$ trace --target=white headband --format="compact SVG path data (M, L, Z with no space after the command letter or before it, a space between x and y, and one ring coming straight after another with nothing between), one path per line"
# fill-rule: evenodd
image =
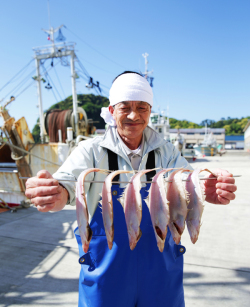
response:
M146 102L152 106L153 106L153 94L152 89L149 84L147 80L143 77L135 73L127 73L118 77L114 82L110 90L109 95L110 105L113 106L118 103L124 101L142 101ZM116 123L108 109L103 107L101 113L101 117L103 117L106 123L112 126L116 126Z

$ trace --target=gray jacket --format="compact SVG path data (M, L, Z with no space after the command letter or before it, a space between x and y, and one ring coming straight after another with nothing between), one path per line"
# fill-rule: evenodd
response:
M122 170L133 170L131 163L122 145L117 137L115 127L109 127L104 136L99 136L92 139L80 142L78 146L53 176L55 179L77 179L81 172L89 168L93 168L108 169L108 158L107 149L109 149L118 155L118 167ZM159 134L149 127L147 126L144 132L144 143L142 159L139 167L139 171L145 169L149 151L155 150L155 164L156 168L184 167L192 170L186 159L181 156L179 151L170 143L163 139ZM91 221L99 200L102 189L102 183L85 183L85 189L87 192L87 199L89 214L90 215L89 220ZM74 193L75 189L75 182L63 182L63 186L67 189L70 195L70 204L75 206L75 197ZM103 181L106 176L100 173L92 172L85 179L89 181ZM131 178L132 174L120 174L120 181L127 181ZM146 176L144 175L140 181L146 181ZM125 182L119 186L122 187L126 187Z

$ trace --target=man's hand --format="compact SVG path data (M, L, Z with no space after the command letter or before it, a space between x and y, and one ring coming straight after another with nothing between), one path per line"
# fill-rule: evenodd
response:
M205 188L206 201L215 204L221 204L226 205L230 203L230 201L235 199L235 194L233 193L237 190L237 186L235 184L235 180L230 173L225 170L220 169L216 169L212 172L217 175L217 179L213 180L212 179L208 180L202 180ZM211 173L208 177L209 178L214 177Z
M26 185L26 189L25 194L37 208L39 212L57 211L62 210L66 204L69 196L68 191L60 185L58 181L52 177L52 176L47 170L42 170L37 173L37 177L33 177L27 180Z

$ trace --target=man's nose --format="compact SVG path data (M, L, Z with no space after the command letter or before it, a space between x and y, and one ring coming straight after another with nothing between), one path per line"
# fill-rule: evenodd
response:
M140 117L139 113L134 110L131 110L131 111L127 117L129 119L134 121L140 119Z

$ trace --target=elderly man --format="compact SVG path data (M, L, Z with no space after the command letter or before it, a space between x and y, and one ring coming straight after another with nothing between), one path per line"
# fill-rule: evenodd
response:
M75 232L79 248L81 268L79 284L79 306L106 307L167 307L184 307L183 276L183 255L185 248L181 245L176 245L169 230L166 240L164 249L162 253L158 250L148 209L144 201L142 207L141 237L134 251L130 251L123 209L118 200L125 187L125 182L129 181L129 175L124 173L115 181L121 181L120 185L114 183L112 187L114 218L114 241L113 248L109 250L105 234L99 203L102 184L98 183L86 183L87 197L90 225L93 232L93 236L87 253L83 253L78 228ZM110 105L108 109L103 108L102 115L109 126L104 136L81 142L62 166L52 177L47 171L40 171L37 176L28 180L26 184L26 194L41 212L56 211L63 209L65 205L74 203L74 185L69 182L63 182L63 186L56 181L62 179L77 179L80 173L88 168L96 168L114 170L138 170L158 168L179 167L191 168L187 162L174 147L163 139L153 130L147 126L153 102L153 95L152 90L145 78L134 72L124 72L115 79L110 91ZM236 187L232 175L226 171L218 169L214 171L218 176L217 180L208 180L204 182L205 187L206 201L215 204L227 204L235 198ZM91 173L88 177L88 181L104 181L105 175L98 173ZM144 184L141 190L142 200L147 197L150 184ZM142 181L150 180L156 172L152 171L148 173Z

